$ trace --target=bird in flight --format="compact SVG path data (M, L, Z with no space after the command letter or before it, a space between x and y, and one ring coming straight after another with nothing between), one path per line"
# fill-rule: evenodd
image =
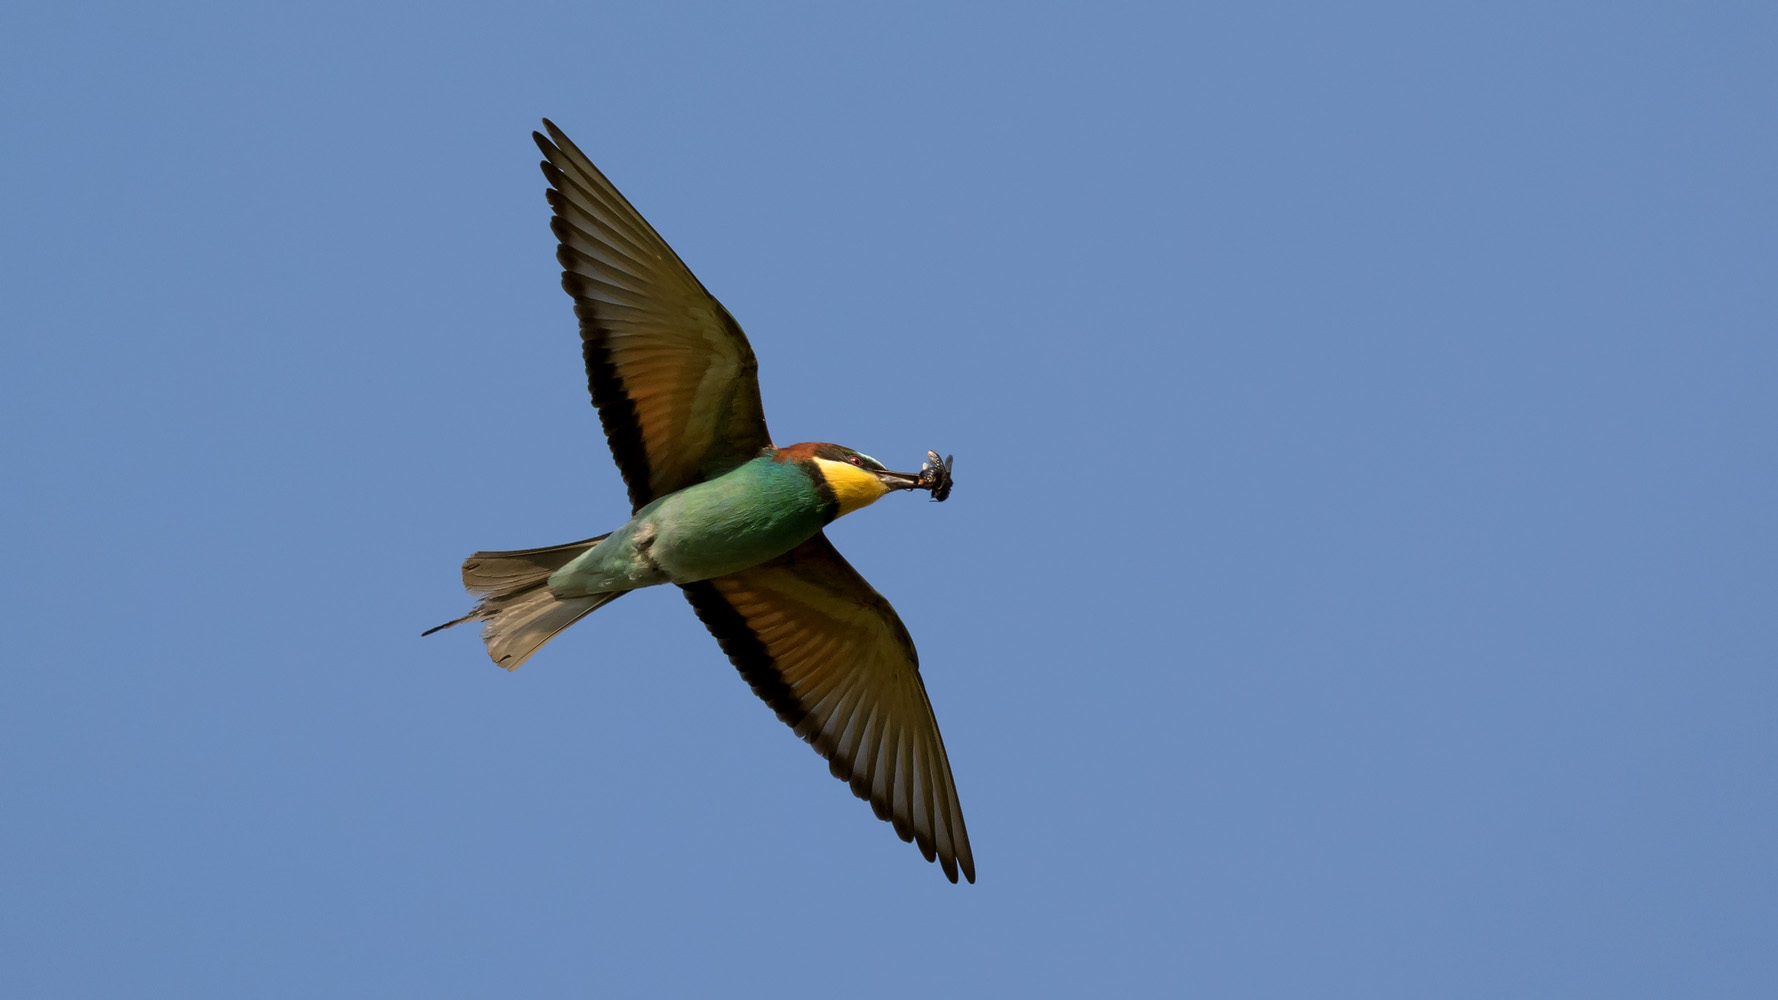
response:
M839 778L952 880L975 881L973 858L943 741L919 672L915 646L894 609L843 559L821 529L895 490L927 490L940 501L951 491L950 460L931 452L919 473L894 472L861 452L826 442L774 447L763 416L755 355L738 324L651 226L560 129L546 119L537 134L565 290L575 301L590 392L633 507L630 521L606 535L540 549L477 552L462 564L463 585L479 601L469 613L428 633L476 619L493 662L513 671L568 625L636 588L675 583L755 693L823 757Z

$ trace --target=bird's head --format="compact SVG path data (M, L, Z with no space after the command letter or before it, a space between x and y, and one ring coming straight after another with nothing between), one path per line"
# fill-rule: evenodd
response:
M807 442L779 449L774 457L778 461L791 461L806 464L815 475L824 492L830 492L837 507L837 518L869 505L892 490L910 490L929 487L928 481L919 473L905 473L888 470L877 460L860 452L831 443Z

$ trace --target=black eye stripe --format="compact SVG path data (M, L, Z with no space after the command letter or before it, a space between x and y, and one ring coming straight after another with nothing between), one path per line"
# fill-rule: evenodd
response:
M886 471L886 467L870 457L851 449L829 443L817 445L813 450L813 457L851 464L857 467L871 471Z

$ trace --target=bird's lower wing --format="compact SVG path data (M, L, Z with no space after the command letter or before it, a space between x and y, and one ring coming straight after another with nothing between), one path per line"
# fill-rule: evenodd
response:
M682 587L697 613L753 689L789 725L830 762L830 771L871 804L877 816L891 823L902 840L915 842L928 861L937 859L950 880L975 880L973 859L945 748L921 679L914 644L893 608L843 559L824 535L819 534L790 553L751 569Z

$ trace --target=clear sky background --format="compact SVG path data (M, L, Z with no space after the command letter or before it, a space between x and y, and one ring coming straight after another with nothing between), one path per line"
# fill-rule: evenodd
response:
M10 997L635 996L1778 997L1778 7L1768 3L854 5L24 4L0 12L0 387L4 592L11 655L0 680L0 993ZM542 546L614 528L628 507L589 403L529 131L549 115L603 167L749 331L777 440L832 439L908 467L930 447L958 455L951 502L896 495L831 530L837 545L897 607L916 639L972 832L980 884L953 886L868 812L750 692L672 588L636 595L580 624L513 676L492 667L471 629L418 637L468 607L457 566L474 549Z

